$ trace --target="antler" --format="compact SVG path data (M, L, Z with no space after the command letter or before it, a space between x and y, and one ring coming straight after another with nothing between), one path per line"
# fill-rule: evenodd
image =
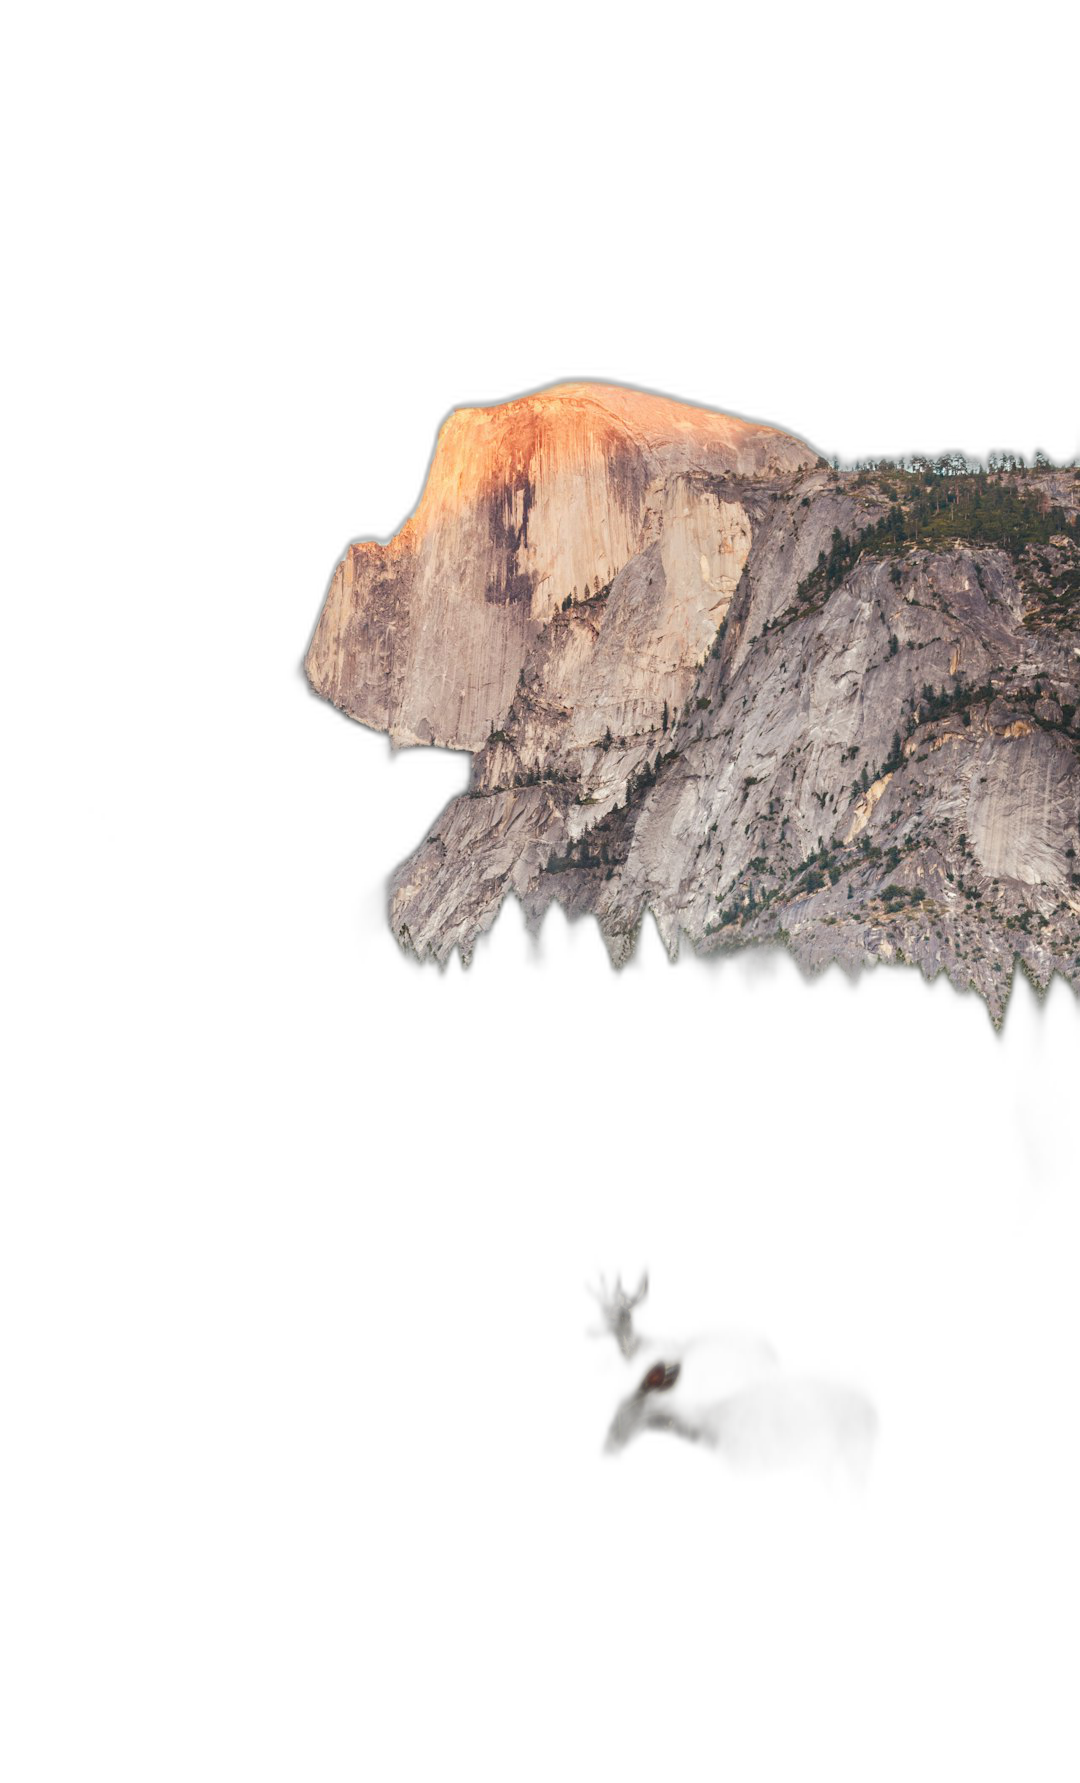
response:
M585 1285L585 1292L593 1300L599 1300L604 1307L610 1307L615 1304L615 1296L608 1285L608 1279L602 1270L599 1278L591 1277ZM593 1282L597 1282L597 1286L593 1287Z
M649 1293L649 1269L642 1269L642 1280L634 1289L634 1293L627 1296L632 1307L641 1307L645 1294Z
M598 1277L592 1277L585 1285L585 1292L604 1307L612 1307L619 1299L628 1307L640 1307L649 1289L649 1269L643 1269L639 1277L634 1278L634 1293L628 1293L622 1282L622 1276L618 1272L610 1287L604 1270Z

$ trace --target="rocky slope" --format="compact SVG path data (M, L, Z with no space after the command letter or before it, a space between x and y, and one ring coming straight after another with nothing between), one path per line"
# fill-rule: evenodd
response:
M354 544L336 571L306 662L315 690L401 743L432 742L474 751L472 782L393 879L390 916L399 939L422 957L469 951L511 890L536 921L551 900L596 915L614 960L626 959L647 909L673 954L683 936L701 950L781 938L808 967L903 959L977 989L1000 1020L1017 956L1040 986L1057 970L1080 988L1080 479L1074 467L975 471L954 460L838 472L788 435L629 390L571 384L491 410L459 410L446 422L418 510L389 545Z

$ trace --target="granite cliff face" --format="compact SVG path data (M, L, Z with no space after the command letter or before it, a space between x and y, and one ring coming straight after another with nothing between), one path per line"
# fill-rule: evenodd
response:
M442 427L431 471L417 510L389 545L354 544L336 571L306 662L313 686L354 717L390 733L397 743L433 742L477 751L508 709L527 657L564 601L583 602L613 581L650 541L660 542L671 587L670 610L653 615L667 629L651 639L655 664L642 663L639 681L647 689L659 664L670 674L708 646L741 572L749 544L747 516L722 497L731 476L764 479L810 467L814 455L793 439L713 413L615 387L567 385L493 409L456 410Z
M431 742L474 751L472 782L392 880L391 917L398 938L422 957L469 951L511 890L537 921L551 900L596 915L614 960L627 958L646 909L674 955L683 936L701 950L782 938L808 967L903 959L977 989L1000 1020L1017 956L1040 986L1057 970L1080 988L1080 477L1073 467L971 469L956 460L838 472L788 435L626 389L570 384L491 410L459 410L445 423L421 504L391 543L353 545L335 574L305 665L315 690L401 743Z

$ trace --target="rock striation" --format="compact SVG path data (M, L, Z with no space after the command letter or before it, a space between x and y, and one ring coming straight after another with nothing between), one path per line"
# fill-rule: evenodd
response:
M457 410L444 425L420 505L391 542L353 544L335 573L305 663L314 690L399 743L464 747L474 754L470 791L451 804L391 884L391 920L402 945L442 961L457 947L466 958L510 891L537 922L551 901L596 915L614 961L627 958L647 910L674 956L683 937L701 951L780 939L810 968L903 959L977 989L1000 1021L1017 958L1041 988L1056 970L1080 988L1080 475L1075 468L1002 460L983 470L953 458L838 470L788 434L621 387L571 383L491 409Z

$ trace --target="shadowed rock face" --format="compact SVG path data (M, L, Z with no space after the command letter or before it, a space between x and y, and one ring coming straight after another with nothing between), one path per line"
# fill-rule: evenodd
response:
M1000 1020L1017 955L1040 986L1057 970L1080 988L1080 480L1075 469L834 471L790 436L629 390L575 384L489 410L459 410L446 422L418 510L389 545L354 544L335 573L305 666L317 692L402 743L430 742L474 751L472 782L393 880L390 918L403 945L442 961L458 946L466 957L510 890L537 922L551 900L596 915L616 963L628 957L647 908L673 954L682 936L702 950L781 938L807 967L903 959L977 989Z

